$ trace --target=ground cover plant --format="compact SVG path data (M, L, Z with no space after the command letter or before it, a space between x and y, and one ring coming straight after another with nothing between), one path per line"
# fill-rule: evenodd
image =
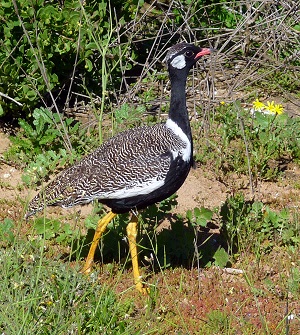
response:
M299 45L299 6L297 1L203 1L131 2L79 1L71 0L60 2L2 0L0 8L1 27L0 74L0 264L0 334L6 334L220 334L297 335L300 331L300 252L299 205L300 192ZM127 243L124 233L129 217L125 213L114 220L99 245L94 272L88 277L79 274L98 220L107 210L99 203L73 210L47 209L27 223L23 218L27 204L33 194L62 169L72 164L114 134L127 128L164 121L168 110L169 85L163 59L167 47L181 40L218 49L215 55L201 63L188 83L187 94L194 140L195 169L179 193L159 204L148 208L140 214L139 248L143 277L150 289L149 296L143 297L134 291Z

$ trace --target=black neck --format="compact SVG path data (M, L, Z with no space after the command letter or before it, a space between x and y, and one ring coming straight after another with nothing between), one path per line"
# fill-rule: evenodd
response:
M191 131L187 109L186 104L186 91L185 93L186 85L187 73L183 73L176 71L170 72L171 88L171 98L169 114L169 118L177 124L188 137L191 141Z

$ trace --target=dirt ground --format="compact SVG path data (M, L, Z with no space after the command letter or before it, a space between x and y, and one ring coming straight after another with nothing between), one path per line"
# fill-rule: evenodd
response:
M160 283L161 306L164 306L176 314L179 310L188 327L191 321L191 330L202 320L206 319L209 311L220 310L227 314L233 315L238 327L243 328L243 322L249 322L258 329L263 329L263 323L260 317L263 315L272 334L283 334L276 327L281 321L283 325L280 329L284 329L285 301L280 294L262 295L255 298L248 283L243 276L243 270L231 273L215 267L200 271L196 269L189 270L179 268L161 273L156 273L152 275L151 281ZM184 213L189 209L202 206L212 209L221 205L236 187L243 185L243 190L246 198L253 198L247 178L236 180L227 185L216 180L212 174L198 167L192 170L184 184L178 192L178 204L176 209L177 213ZM21 179L22 171L5 163L1 156L10 144L7 134L0 132L0 206L2 207L0 221L6 218L21 220L24 214L26 201L30 199L35 193L23 186ZM280 207L299 208L300 190L292 186L300 177L299 167L291 164L285 173L285 177L278 183L260 182L255 186L255 198L266 203ZM282 280L280 272L281 264L276 264L280 256L275 249L268 257L265 264L258 268L254 266L253 260L249 258L243 268L252 272L255 288L263 290L265 286L263 279L268 276L275 282ZM126 291L126 285L130 286L132 282L131 276L125 273L120 282L116 287L117 291ZM290 335L300 334L299 317L290 322ZM291 299L290 304L290 309L294 315L300 315L300 303ZM91 211L91 205L81 208L81 217L87 216ZM142 310L143 299L138 296L136 308ZM106 278L104 271L99 279L109 283L112 277ZM168 278L168 287L163 286L164 276ZM179 296L178 287L183 283L183 289ZM279 292L283 288L279 283L276 288ZM287 263L292 265L294 260L288 258ZM234 268L240 268L238 262ZM185 278L179 283L179 278ZM190 332L196 334L197 330Z
M215 207L220 207L229 195L233 192L235 188L243 189L246 198L251 198L255 197L256 200L268 203L277 203L281 202L282 206L293 207L299 207L300 190L293 187L293 183L300 179L300 168L296 165L291 164L285 172L285 178L281 181L276 183L261 181L255 185L254 194L250 191L249 180L246 178L237 177L229 186L216 180L212 173L202 170L199 166L194 169L192 169L187 179L178 192L178 204L176 209L177 213L184 213L189 209L201 206L212 209ZM13 200L23 198L23 202L26 198L30 199L34 194L34 192L23 187L19 187L22 183L21 177L23 173L11 165L6 164L2 158L5 150L10 146L9 136L0 131L0 185L2 185L0 199ZM82 210L83 215L90 212L90 206L85 206Z

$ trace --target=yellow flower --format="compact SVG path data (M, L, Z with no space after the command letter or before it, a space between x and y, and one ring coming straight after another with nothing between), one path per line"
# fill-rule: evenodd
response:
M274 101L271 102L267 101L267 105L266 108L269 113L274 114L275 112L274 113L275 104L274 106Z
M275 104L273 100L272 102L267 101L267 104L266 109L272 114L282 114L283 112L283 106L280 104Z
M275 113L281 115L279 114L283 114L284 110L283 106L281 104L277 104L276 106L275 104L274 111Z
M284 109L282 105L280 104L275 104L275 102L273 101L267 101L267 105L258 100L258 97L253 103L253 110L255 111L259 111L266 114L282 114L284 111Z
M267 107L263 104L265 103L260 102L258 99L258 98L253 102L253 106L255 110L261 110L265 108Z

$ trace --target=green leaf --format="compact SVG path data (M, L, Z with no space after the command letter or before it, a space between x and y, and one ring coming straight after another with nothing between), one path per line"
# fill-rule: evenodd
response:
M220 247L215 253L213 258L215 259L215 265L220 267L223 268L226 266L229 260L229 256L225 250L225 249Z
M33 226L37 233L38 234L44 235L45 240L46 239L50 239L54 237L56 231L54 230L58 227L54 226L54 222L52 220L45 218L40 218L35 221Z
M206 208L202 207L199 209L197 206L193 211L189 210L187 211L186 216L189 221L190 221L192 225L199 225L203 227L206 227L208 221L209 221L212 219L213 213L212 211Z
M209 221L212 219L213 213L212 211L206 208L202 207L199 209L197 206L194 210L194 214L196 222L196 225L199 225L203 227L206 227L208 221Z
M293 29L294 29L300 32L300 25L298 24L294 26Z
M19 119L19 123L20 127L24 130L26 136L31 137L31 136L35 136L35 132L31 126L24 120L23 119Z
M189 210L186 212L186 216L189 221L192 221L193 219L193 214L191 210Z
M93 65L91 61L88 59L86 59L85 62L86 63L85 67L89 72L93 69Z
M13 220L9 219L10 218L5 218L3 222L0 226L0 232L1 240L7 241L10 243L12 243L14 241L15 237L13 231L14 224Z
M97 44L94 42L90 42L92 43L88 43L85 47L86 50L90 50L89 49L95 50L96 49L97 51Z
M23 174L21 177L22 182L27 186L31 186L31 185L33 182L33 176L28 174Z

